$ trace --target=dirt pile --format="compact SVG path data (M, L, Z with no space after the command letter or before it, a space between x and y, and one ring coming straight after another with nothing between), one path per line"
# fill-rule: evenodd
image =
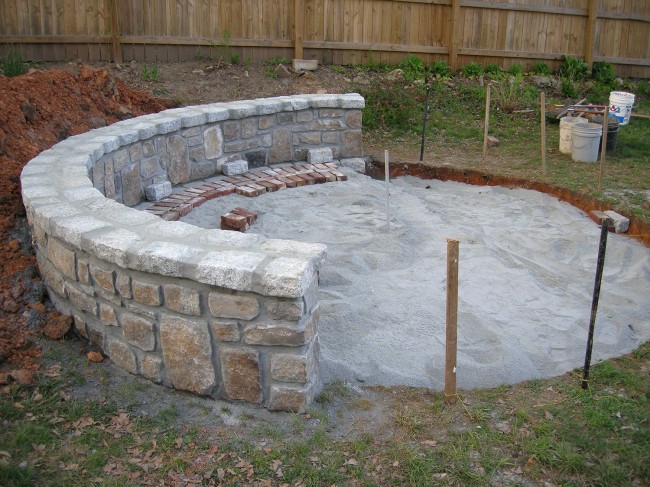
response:
M76 74L60 70L43 71L33 70L25 75L13 78L0 77L0 231L2 242L0 253L0 369L24 369L37 370L40 352L34 342L45 326L57 322L57 313L48 309L47 295L37 270L20 193L20 173L24 165L40 152L71 136L124 119L162 110L169 105L129 88L124 82L114 79L105 68L96 70L80 64Z

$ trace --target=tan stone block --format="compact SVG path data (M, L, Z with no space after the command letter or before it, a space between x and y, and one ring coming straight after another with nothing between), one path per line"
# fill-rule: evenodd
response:
M133 295L131 288L131 277L127 274L120 272L116 273L115 285L118 292L123 298L132 299Z
M362 157L363 153L362 144L362 135L361 130L347 130L342 135L341 142L340 157L343 158Z
M237 322L222 322L214 322L212 325L213 334L216 340L220 342L239 342L241 339L241 333Z
M169 163L167 169L170 182L174 185L188 181L190 177L190 168L188 147L185 141L181 136L176 135L172 135L167 138L167 145L169 156Z
M244 400L251 403L258 404L262 402L263 397L261 383L259 356L259 351L247 349L223 348L220 352L220 357L224 387L227 397L234 400Z
M106 336L103 330L95 325L88 323L87 326L88 332L88 336L91 343L99 348L103 351L105 350L105 340Z
M200 294L197 290L177 285L171 284L164 286L164 293L165 307L171 310L188 315L199 316L201 315L200 301Z
M81 259L77 259L77 278L79 282L86 285L90 285L90 278L89 265L87 261Z
M360 129L362 126L362 114L361 110L351 110L346 112L346 116L345 116L347 127L355 129Z
M107 354L114 363L121 368L133 374L137 374L137 360L134 352L128 344L113 338L108 338L107 349Z
M282 323L257 323L247 326L244 331L244 340L246 344L253 345L280 346L300 346L309 342L314 336L317 329L319 318L319 309L317 307L309 318L305 319L302 325L294 325Z
M141 365L141 374L143 377L156 383L162 383L162 358L154 355L149 354L145 354L142 358Z
M266 307L267 312L270 317L275 320L283 320L298 321L302 318L304 311L304 304L302 299L288 300L274 299L267 302Z
M315 386L313 382L309 382L303 386L289 385L275 385L271 386L268 410L278 410L295 412L300 413L305 412L313 400L315 392Z
M114 284L114 275L113 271L108 270L92 264L90 266L90 272L92 277L94 281L99 287L112 294L116 292Z
M281 162L291 161L292 157L291 150L291 134L289 130L285 128L278 128L273 131L272 138L272 146L269 151L269 155L268 162L271 164Z
M174 388L185 390L198 394L206 395L211 393L216 384L216 377L212 361L212 350L211 341L206 322L202 321L193 321L173 316L163 315L160 324L160 338L166 374Z
M99 303L99 317L102 324L110 326L119 326L114 308L107 304L103 303Z
M65 283L61 273L46 259L38 252L37 252L39 269L44 282L46 285L49 291L61 296L65 296Z
M284 382L291 382L306 383L311 377L316 368L317 360L315 351L318 347L311 344L303 354L292 354L282 353L274 354L271 358L271 374L273 379Z
M161 294L159 285L139 281L134 279L132 282L133 295L136 302L149 306L158 306L162 304Z
M219 127L210 127L204 131L204 142L205 158L210 160L215 159L219 157L223 154L223 136L221 131Z
M52 264L67 277L74 280L77 280L76 269L76 264L75 253L65 247L56 239L50 238L48 242L48 257Z
M253 320L259 313L259 303L256 298L249 296L211 292L208 298L208 305L211 312L215 317L222 318L229 318L247 320Z
M68 282L65 282L65 287L68 298L73 307L80 311L83 311L92 314L93 316L97 316L97 304L92 295L94 293L91 288L80 290L75 287Z
M84 338L87 339L89 338L88 331L87 329L85 320L81 317L79 315L75 314L74 316L73 314L74 324L74 328L76 332Z
M145 351L153 351L155 348L155 327L153 322L144 318L128 313L123 313L121 317L121 321L124 339L131 344Z

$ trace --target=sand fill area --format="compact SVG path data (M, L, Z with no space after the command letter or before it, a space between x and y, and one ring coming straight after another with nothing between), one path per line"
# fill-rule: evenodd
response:
M390 181L390 231L386 231L386 184L343 167L350 180L267 193L255 198L232 195L207 202L182 219L204 228L219 228L220 216L238 206L259 213L258 221L247 231L269 237L327 244L328 257L320 272L320 312L321 372L325 381L344 380L367 385L407 385L442 389L444 384L447 237L460 240L458 330L458 386L463 387L487 387L562 374L583 365L594 283L600 228L582 211L549 195L529 190L467 185L405 176ZM650 250L631 238L609 233L600 304L596 323L593 358L597 361L629 352L650 338Z

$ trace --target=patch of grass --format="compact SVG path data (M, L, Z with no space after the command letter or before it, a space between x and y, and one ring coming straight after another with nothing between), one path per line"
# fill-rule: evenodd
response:
M0 60L0 71L8 78L21 75L27 72L28 66L21 51L13 46L11 46L6 56Z
M142 67L141 78L143 81L156 82L160 82L159 75L159 67L155 64L146 64Z
M452 72L451 68L445 60L435 60L431 65L429 69L432 76L437 79L445 79L451 77Z
M483 74L483 67L479 63L475 62L471 62L460 68L460 74L466 78L472 79L477 77Z
M581 59L570 56L563 56L563 61L558 72L559 76L574 81L581 81L586 78L588 71L587 63Z
M546 76L550 76L552 73L550 66L546 63L542 61L537 61L539 62L534 63L531 68L531 73L532 73L536 75Z
M413 81L423 79L425 71L425 67L424 63L421 58L414 55L409 55L400 62L398 66L404 73L404 76L407 81Z

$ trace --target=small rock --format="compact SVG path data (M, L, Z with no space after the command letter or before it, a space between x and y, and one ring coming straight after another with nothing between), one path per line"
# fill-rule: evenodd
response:
M72 321L73 321L71 316L59 316L55 318L50 318L43 330L43 333L46 338L53 340L58 340L62 338L69 332L72 326Z
M354 83L362 85L368 85L370 84L370 80L367 77L360 75L353 78L352 81Z
M390 72L386 75L386 79L390 81L393 81L403 79L404 75L404 71L398 68Z
M543 88L550 87L553 85L552 78L544 76L536 75L535 75L531 77L531 79L532 83L539 88Z
M316 92L316 94L326 94L328 93L327 90L323 89L318 89Z
M492 136L488 136L487 139L487 143L488 147L495 147L499 146L500 142L496 137Z
M20 248L20 244L18 240L16 239L14 239L8 242L8 249L11 251L15 251L19 249Z
M301 73L301 78L307 80L313 81L317 81L319 79L318 78L314 73L307 71L305 71Z
M249 74L248 70L245 70L243 75L245 78L249 78Z
M35 402L39 402L43 400L43 395L39 393L36 393L33 397L33 401Z
M11 377L20 385L32 385L37 383L37 377L35 373L29 370L25 369L15 370L10 372Z
M92 351L87 353L87 359L91 362L95 363L99 363L103 361L103 356L102 354L97 352Z
M100 117L90 117L88 121L89 126L92 128L97 128L104 127L108 124L107 123L105 119Z
M279 78L290 78L291 74L287 68L282 64L278 64L275 69L274 72L276 77Z
M18 311L19 307L18 303L12 299L5 299L4 303L3 304L3 310L8 313L15 313Z
M45 305L42 303L33 303L29 305L30 308L37 312L41 314L44 314L46 311Z
M207 75L206 74L202 69L197 69L199 70L193 70L192 72L193 74L197 74L203 76Z

